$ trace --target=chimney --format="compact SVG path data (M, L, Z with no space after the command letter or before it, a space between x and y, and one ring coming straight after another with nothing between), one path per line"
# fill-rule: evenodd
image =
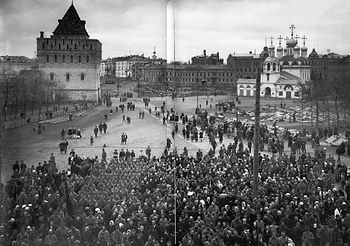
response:
M40 38L44 38L44 32L42 31L40 31Z

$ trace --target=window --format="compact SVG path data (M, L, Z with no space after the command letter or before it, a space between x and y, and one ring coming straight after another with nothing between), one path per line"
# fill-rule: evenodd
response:
M276 71L276 63L273 63L273 71Z
M46 55L46 62L49 63L49 55Z
M42 49L45 49L45 44L43 42L42 47Z
M54 73L50 73L50 80L54 80Z
M283 91L279 91L279 96L283 96Z
M85 79L85 74L83 73L80 74L81 81L84 81Z
M70 57L70 63L73 63L74 62L74 58L72 54Z
M65 59L66 61L65 56L65 55L62 55L62 62L65 63Z
M270 63L267 63L267 69L269 72L270 68Z
M269 74L267 74L267 81L269 81Z
M79 54L78 59L78 63L81 63L81 56Z
M66 73L66 82L69 82L70 80L70 74L68 73Z
M86 59L86 63L89 63L89 56L87 54Z
M57 55L55 55L54 58L54 62L57 63L58 59Z

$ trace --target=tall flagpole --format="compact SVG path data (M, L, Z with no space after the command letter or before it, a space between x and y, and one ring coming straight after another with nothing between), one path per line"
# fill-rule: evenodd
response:
M258 198L258 175L259 155L259 151L260 131L259 132L260 124L260 87L261 83L260 74L260 67L258 70L256 82L256 88L255 101L256 99L255 106L255 118L254 139L254 151L253 172L253 194L254 198Z
M175 240L174 245L176 245L177 239L176 231L177 229L176 223L177 225L176 216L177 216L176 211L177 207L176 204L177 200L176 183L176 158L174 155L173 165L174 163L174 242ZM175 93L176 89L175 64L175 3L173 3L173 16L172 14L173 20L173 57L174 75L174 88L173 93ZM175 102L174 104L174 129L175 127ZM176 148L175 141L175 140L176 135L173 140L174 142L174 148ZM174 96L174 101L175 99L175 94Z

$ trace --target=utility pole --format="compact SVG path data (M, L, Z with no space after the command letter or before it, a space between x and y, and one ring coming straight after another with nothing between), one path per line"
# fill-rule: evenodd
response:
M258 198L258 175L259 155L259 147L260 135L259 131L260 125L260 87L261 83L260 76L260 69L258 69L257 77L256 82L255 106L255 118L254 139L254 151L253 172L253 194L254 198Z

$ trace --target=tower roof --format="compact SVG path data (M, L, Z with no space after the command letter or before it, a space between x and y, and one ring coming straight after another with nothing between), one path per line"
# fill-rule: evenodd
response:
M54 36L67 36L65 35L74 36L84 36L89 37L89 36L85 28L85 21L80 19L80 18L73 4L73 2L71 5L63 17L63 18L58 20L59 24L53 32Z
M309 56L310 57L319 57L319 56L315 49L313 49Z

